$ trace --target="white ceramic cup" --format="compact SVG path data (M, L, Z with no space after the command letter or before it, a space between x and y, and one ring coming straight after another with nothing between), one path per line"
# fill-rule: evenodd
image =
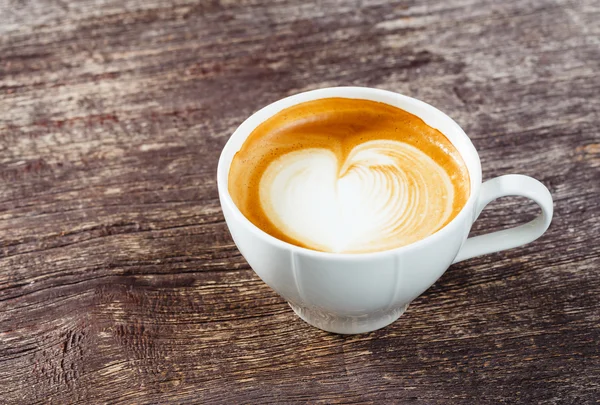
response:
M295 313L308 323L329 332L348 334L368 332L384 327L399 318L407 308L409 303L431 286L452 264L472 257L516 247L530 242L541 236L549 226L553 213L553 201L548 189L539 181L523 175L505 175L483 183L479 157L471 141L455 121L437 109L421 101L399 94L378 89L354 87L336 87L309 91L282 99L265 107L251 116L238 127L223 149L218 165L218 190L224 216L235 243L244 257L261 279L287 300ZM461 154L468 168L471 184L470 197L458 215L444 227L432 235L406 246L381 252L354 254L325 253L295 246L270 236L251 223L235 205L228 191L228 174L233 157L253 130L264 121L285 108L308 101L331 97L338 97L371 100L398 107L418 116L430 126L438 129L449 139ZM471 227L485 206L493 200L505 196L524 196L536 202L541 208L541 214L531 222L513 228L466 239Z

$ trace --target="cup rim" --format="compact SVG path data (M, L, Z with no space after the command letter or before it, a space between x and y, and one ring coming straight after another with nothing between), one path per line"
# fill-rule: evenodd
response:
M477 198L482 181L481 165L478 153L471 140L461 127L449 116L435 107L421 100L392 91L376 88L352 86L338 86L316 89L298 93L278 100L263 107L249 116L239 125L228 139L219 156L217 171L217 183L219 198L222 205L227 205L230 213L256 236L274 245L288 250L317 258L354 260L359 259L368 259L377 256L394 255L421 247L434 242L448 234L455 225L471 212ZM243 132L244 137L240 144L240 147L255 128L267 119L284 109L303 102L325 98L339 97L344 98L367 99L359 96L352 96L352 92L361 93L369 93L374 96L393 97L413 105L424 108L445 119L450 127L465 140L464 147L470 150L472 165L467 163L464 154L459 150L460 155L465 161L471 182L470 193L469 197L457 215L447 224L432 234L407 245L380 251L357 253L343 253L319 251L295 245L277 238L265 232L249 220L239 209L229 194L228 185L229 170L234 156L238 149L234 152L228 165L224 163L225 157L234 146L233 144ZM261 115L266 116L262 120L252 123ZM436 128L446 136L442 129Z

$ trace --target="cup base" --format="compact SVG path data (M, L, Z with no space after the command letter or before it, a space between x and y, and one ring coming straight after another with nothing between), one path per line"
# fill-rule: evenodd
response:
M396 321L408 308L408 304L398 308L394 308L386 311L368 315L360 316L337 316L315 309L303 307L287 302L293 311L304 321L313 326L328 332L339 334L357 334L370 332L384 327Z

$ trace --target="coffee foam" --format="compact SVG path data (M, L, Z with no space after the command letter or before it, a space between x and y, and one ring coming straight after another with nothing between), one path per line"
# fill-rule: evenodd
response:
M409 244L430 235L445 225L460 211L469 195L468 172L457 151L443 135L412 114L388 105L365 100L343 99L323 99L298 105L283 111L259 126L250 136L235 157L230 170L229 190L236 205L257 226L273 236L297 245L321 251L353 253L385 250Z

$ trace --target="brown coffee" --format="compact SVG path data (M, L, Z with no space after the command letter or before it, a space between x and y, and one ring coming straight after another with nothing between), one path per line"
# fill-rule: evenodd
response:
M459 213L469 197L470 185L468 170L458 151L444 135L413 114L387 104L360 99L326 98L299 104L283 110L265 121L254 130L234 157L229 174L228 188L234 202L243 214L253 223L268 234L292 244L319 251L353 253L380 251L407 245L430 235L446 225Z

